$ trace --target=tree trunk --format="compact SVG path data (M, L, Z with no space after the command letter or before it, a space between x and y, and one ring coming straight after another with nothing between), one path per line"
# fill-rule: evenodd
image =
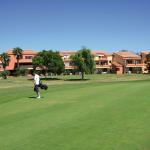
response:
M17 68L19 68L19 59L17 59Z
M82 80L84 79L84 72L81 72Z

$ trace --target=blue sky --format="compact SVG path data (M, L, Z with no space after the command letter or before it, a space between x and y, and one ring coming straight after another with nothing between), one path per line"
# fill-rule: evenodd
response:
M31 49L39 51L44 49L63 50L77 50L84 46L93 50L105 50L109 52L116 51L124 49L133 51L138 52L142 50L150 50L150 1L148 0L0 0L0 52L3 52L10 48L19 47L23 49Z

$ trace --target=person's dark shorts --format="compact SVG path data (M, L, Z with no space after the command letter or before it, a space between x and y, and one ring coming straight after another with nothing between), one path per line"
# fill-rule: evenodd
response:
M34 91L37 92L39 92L39 85L35 85L34 87Z

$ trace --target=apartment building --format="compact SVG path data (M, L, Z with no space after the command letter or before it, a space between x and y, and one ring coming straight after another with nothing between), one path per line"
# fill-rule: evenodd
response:
M96 66L96 73L110 73L111 71L112 55L104 51L92 51L93 56L94 54L94 59Z
M21 68L25 68L29 70L32 70L33 69L32 64L32 58L36 56L38 53L37 51L29 50L23 50L23 55L22 59L19 60L19 64ZM71 70L75 69L75 66L72 65L70 58L71 55L75 53L75 51L61 51L60 54L62 58L63 62L64 61L66 71L67 70ZM14 70L17 65L17 60L15 55L14 57L13 50L11 49L5 52L9 55L10 59L9 65L6 68L6 70L8 70L12 72L13 70L14 72ZM0 61L0 71L3 71L2 63Z
M25 68L31 70L29 69L33 69L32 66L32 58L37 55L38 52L36 52L32 50L23 50L23 55L22 59L19 60L19 63L20 67ZM6 68L6 70L13 71L17 65L17 60L13 53L13 50L11 49L6 52L9 56L10 58L10 60L9 64ZM2 65L0 62L0 71L3 71Z
M112 70L111 69L112 55L107 53L108 52L102 51L93 51L91 52L94 57L94 59L96 66L96 73L108 73ZM60 54L62 58L63 62L64 61L66 71L67 70L71 70L75 69L75 65L74 67L73 64L71 62L70 56L76 53L74 52L76 51L61 51Z
M75 65L74 67L73 64L71 62L70 56L76 53L74 52L76 51L61 51L60 54L61 57L64 62L65 68L67 70L71 70L75 69Z
M147 59L147 56L150 52L150 51L141 51L141 60L144 65L143 68L143 73L148 73L148 72L150 69L150 68L147 67L150 65L150 60Z
M110 54L105 51L97 50L98 51L94 50L90 52L93 54L96 67L96 73L108 73L113 72L118 74L129 73L147 73L147 62L146 55L150 52L142 51L140 55L137 55L131 52L116 52L112 54ZM23 58L19 60L20 67L25 68L29 70L31 70L33 69L32 64L32 58L36 56L38 53L37 51L29 50L23 50ZM63 61L64 61L66 71L67 70L73 70L77 68L71 63L71 61L70 56L74 54L75 54L76 51L60 51L60 54ZM8 65L6 68L6 70L13 71L17 65L17 61L12 51L12 49L11 49L7 51L7 52L10 57L9 67ZM2 63L0 61L0 71L3 71Z
M112 67L113 72L118 73L116 74L131 73L143 73L144 67L145 66L144 62L142 62L141 56L135 54L131 52L115 52L114 54L113 52Z

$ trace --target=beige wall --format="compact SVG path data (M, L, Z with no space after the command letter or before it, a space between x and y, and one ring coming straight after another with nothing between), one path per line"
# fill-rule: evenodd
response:
M107 59L108 61L108 65L111 66L112 62L112 55L108 55Z

